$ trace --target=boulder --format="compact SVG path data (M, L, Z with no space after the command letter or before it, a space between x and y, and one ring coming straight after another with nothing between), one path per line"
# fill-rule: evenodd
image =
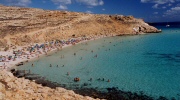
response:
M13 79L9 77L8 77L4 80L6 83L11 81Z
M3 85L0 81L0 91L4 90L5 88L4 83Z
M20 100L22 98L19 94L15 94L15 98Z
M25 93L29 94L33 94L35 92L33 90L27 89L29 90L25 90Z
M14 83L15 82L9 82L7 83L8 87L12 88L16 87Z
M1 91L0 94L0 100L5 100L5 96Z
M41 95L43 98L47 98L47 94L46 93L42 93Z
M7 97L12 97L12 93L10 91L6 91L6 93L5 93Z
M68 91L67 90L63 88L57 87L56 90L57 91L61 93Z
M10 77L14 77L14 76L11 72L7 72L7 75Z

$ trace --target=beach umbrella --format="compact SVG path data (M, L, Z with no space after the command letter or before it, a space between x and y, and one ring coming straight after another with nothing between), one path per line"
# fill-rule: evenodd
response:
M3 56L2 61L5 61L6 59L6 57L4 57Z
M42 44L38 47L40 48L44 48L44 44Z
M0 60L1 63L3 61L1 57Z
M33 47L35 48L39 48L39 45L37 44Z
M35 48L31 47L30 52L34 51L34 49Z

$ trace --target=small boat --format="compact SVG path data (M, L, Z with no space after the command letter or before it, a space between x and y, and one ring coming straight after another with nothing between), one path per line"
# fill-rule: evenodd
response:
M74 77L74 82L76 82L80 81L80 78L76 77L75 79Z
M171 26L167 24L166 27L170 27Z

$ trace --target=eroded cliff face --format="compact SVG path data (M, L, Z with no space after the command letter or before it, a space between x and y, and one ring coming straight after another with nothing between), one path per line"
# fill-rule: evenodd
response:
M82 96L74 93L73 91L64 89L59 87L55 89L52 89L48 87L44 87L40 84L37 84L33 81L28 80L23 78L17 78L13 76L13 74L4 70L5 71L0 71L0 100L94 100L93 98L86 96ZM99 100L101 99L97 99L95 100Z
M159 32L157 29L147 24L141 19L137 19L131 16L113 15L105 15L89 14L73 12L63 11L53 11L38 9L30 8L10 7L0 5L0 46L4 46L8 44L21 45L25 45L29 43L35 43L48 41L52 40L56 40L67 39L77 37L88 37L109 36L116 35L131 34L150 33Z

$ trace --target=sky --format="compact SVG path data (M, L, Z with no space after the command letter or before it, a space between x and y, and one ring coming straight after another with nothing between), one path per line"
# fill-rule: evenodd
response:
M0 4L8 6L17 6L24 7L39 8L47 10L64 10L77 12L81 12L97 14L110 14L127 15L125 16L131 15L137 18L141 18L145 20L143 21L150 22L165 22L180 21L180 0L0 0Z

